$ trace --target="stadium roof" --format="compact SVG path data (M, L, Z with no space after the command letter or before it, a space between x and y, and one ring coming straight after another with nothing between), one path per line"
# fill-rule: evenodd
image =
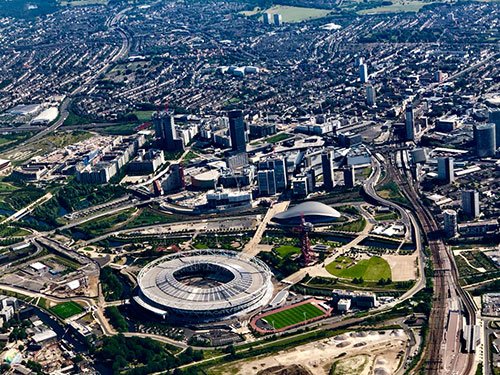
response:
M334 221L340 218L341 214L333 208L320 202L307 201L291 208L284 212L275 215L272 220L278 223L295 225L301 222L302 214L307 222L316 223L324 223Z

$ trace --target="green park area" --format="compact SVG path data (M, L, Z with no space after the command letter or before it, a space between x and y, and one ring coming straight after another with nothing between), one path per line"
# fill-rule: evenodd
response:
M340 256L326 266L326 270L331 274L340 278L353 279L355 278L372 281L377 281L381 279L391 279L391 270L389 264L382 258L375 256L368 259L357 261L349 257Z
M112 125L101 128L96 129L98 132L104 135L130 135L135 133L135 128L139 125L136 123L122 123L124 124L120 124Z
M393 181L392 181L376 187L378 195L382 198L390 200L399 203L405 204L409 204L408 200L402 195L400 190L397 184Z
M400 217L399 216L396 212L389 212L385 213L382 213L376 214L374 218L378 221L383 221L396 220Z
M186 163L199 157L200 156L196 153L190 150L186 154L183 159L183 162L187 162Z
M298 22L314 19L322 18L328 15L332 10L324 9L313 8L290 6L280 5L276 5L272 7L264 10L257 7L250 11L241 12L244 16L252 16L264 13L277 14L281 14L283 22L293 23Z
M307 303L302 305L296 306L289 309L283 310L276 313L265 316L263 319L275 329L279 329L297 324L307 320L321 316L325 314L325 312L311 303Z
M351 232L359 233L357 232L362 232L366 226L367 222L365 221L367 220L362 217L361 217L356 220L338 225L331 226L332 230L338 231Z
M101 217L95 219L87 222L75 227L77 231L82 231L80 232L86 233L90 236L95 236L100 235L120 226L130 219L132 215L136 212L136 208L132 208L114 214Z
M149 208L141 209L140 213L127 223L126 228L129 229L137 227L152 225L170 223L178 221L181 221L183 217L179 215L164 213Z
M66 319L72 316L82 313L84 310L82 306L75 302L71 301L67 302L65 302L58 304L54 306L49 309L52 313L62 319Z
M31 132L22 132L18 133L2 134L0 137L0 152L4 152L3 151L13 147L24 141L32 136L34 134Z
M143 122L151 121L152 115L155 112L153 111L136 111L132 113L137 117L138 121Z
M284 258L291 254L296 254L300 253L300 248L295 246L286 245L282 245L275 249L275 250L279 255L282 258Z
M293 137L292 135L284 133L280 133L272 136L266 139L267 142L273 144L283 141L292 137Z
M415 13L419 11L423 6L428 5L433 3L431 2L415 1L390 1L388 5L384 5L373 8L365 9L358 11L358 14L363 14L367 15L374 14L399 13Z

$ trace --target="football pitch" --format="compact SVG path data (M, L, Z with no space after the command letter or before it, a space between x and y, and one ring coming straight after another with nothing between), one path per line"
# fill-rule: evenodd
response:
M305 321L310 319L325 315L325 312L311 303L301 305L297 306L268 315L262 318L264 320L275 329L279 329L297 324Z
M69 301L71 302L67 302L61 303L56 305L51 308L50 309L51 312L62 319L66 319L70 317L80 313L84 311L82 307L82 306L75 302Z

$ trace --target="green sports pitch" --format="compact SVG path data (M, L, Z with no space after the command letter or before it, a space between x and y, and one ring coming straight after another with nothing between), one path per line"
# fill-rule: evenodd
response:
M50 308L50 311L55 315L61 318L62 319L66 319L70 317L78 314L84 311L83 307L77 303L72 301L68 302L66 302L58 304Z
M275 329L279 329L291 326L320 316L325 315L325 312L311 303L307 303L305 304L289 308L263 317L262 319L265 321Z

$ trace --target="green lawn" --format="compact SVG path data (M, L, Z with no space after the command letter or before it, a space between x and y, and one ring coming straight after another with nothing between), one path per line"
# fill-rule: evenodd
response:
M395 220L399 218L399 216L397 213L393 212L388 212L390 213L383 213L375 215L374 219L378 221Z
M207 249L209 248L207 244L203 243L196 243L198 244L194 244L194 248L197 249Z
M0 182L0 193L12 192L13 191L18 189L18 187L17 187L5 182Z
M144 122L151 121L152 114L156 111L136 111L132 113L136 116L140 122Z
M200 156L196 153L192 151L190 151L184 156L183 160L184 162L188 162Z
M292 135L284 133L280 133L282 134L277 134L266 139L267 142L273 144L277 143L284 140L288 139L292 137Z
M100 217L90 221L83 223L75 228L94 236L102 234L110 230L115 226L126 221L135 213L136 209L129 209L107 216Z
M147 208L145 208L126 225L127 229L143 226L174 222L179 221L179 216L174 214L169 214L163 213Z
M283 245L275 249L275 251L279 254L281 258L285 258L288 255L294 253L292 254L297 254L300 252L300 248L295 246Z
M77 303L72 301L68 302L66 302L58 304L50 308L50 311L54 314L62 319L66 319L70 317L78 314L84 311L83 307Z
M107 135L130 135L135 133L134 129L137 127L137 123L128 123L126 124L122 124L112 125L102 128L97 128L96 130L100 133Z
M338 277L350 279L359 278L363 278L364 280L377 281L383 278L387 279L391 278L391 270L389 264L382 258L375 256L369 259L356 262L352 258L346 257L338 257L337 259L326 266L326 270L331 274Z
M332 226L333 231L334 230L350 232L354 232L358 233L363 231L366 225L366 219L362 218L357 219L357 220L340 225L336 226Z
M391 181L376 187L376 191L379 196L386 199L400 203L405 204L409 204L409 201L402 195L398 185L393 181Z
M293 23L298 22L314 19L326 17L332 10L324 9L313 8L290 6L280 5L276 5L263 11L256 7L253 11L246 11L241 13L247 16L252 16L261 13L266 12L272 14L281 14L283 22Z
M385 6L375 7L377 8L364 9L356 13L361 14L378 14L395 13L412 12L417 13L423 6L427 5L432 4L432 2L414 1L393 1L393 4Z
M320 309L311 303L306 303L308 304L301 305L266 316L263 319L276 329L280 329L286 327L317 317L324 315L324 311Z

